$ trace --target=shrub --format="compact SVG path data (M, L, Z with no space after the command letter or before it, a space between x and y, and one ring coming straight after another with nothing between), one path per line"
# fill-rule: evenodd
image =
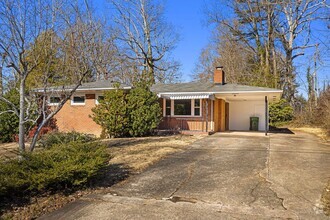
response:
M122 90L118 89L113 91L106 92L104 95L104 100L101 101L99 105L92 109L93 113L92 117L94 121L102 127L104 132L108 134L110 137L137 136L142 136L150 134L158 125L161 120L161 108L157 96L151 92L149 88L140 83L127 94Z
M270 125L274 125L275 126L280 123L283 123L291 121L293 118L293 112L294 114L293 108L289 105L287 101L283 99L280 100L280 101L273 103L272 102L269 106L269 115Z
M105 147L97 143L86 143L73 142L66 144L53 146L52 148L42 150L38 152L24 154L22 160L15 159L5 162L0 163L0 196L9 196L15 194L23 195L27 193L36 192L41 192L47 190L57 190L75 186L81 186L85 184L92 178L96 176L102 168L106 167L109 158Z
M64 144L66 144L74 141L77 142L84 143L92 141L95 141L96 139L95 135L89 134L80 133L73 131L71 132L66 132L68 133L62 132L54 132L48 133L41 137L41 138L38 142L39 145L43 147L51 147L55 145Z
M112 137L121 137L127 135L128 120L127 109L127 104L125 96L126 96L125 92L121 89L115 89L117 90L109 91L104 93L104 100L101 100L97 106L92 109L93 114L91 116L94 121L102 127L104 131Z
M0 131L1 135L0 136L0 142L10 142L14 140L14 136L18 133L19 118L13 113L9 112L0 115ZM6 98L14 104L14 105L19 106L19 95L17 89L13 89L9 91L3 96ZM1 101L0 102L0 112L2 112L11 109L7 104Z
M157 127L161 120L161 108L159 104L159 100L157 96L153 93L146 87L140 86L131 90L127 96L127 100L130 119L129 117L129 134L132 136L142 136L150 134L153 130Z

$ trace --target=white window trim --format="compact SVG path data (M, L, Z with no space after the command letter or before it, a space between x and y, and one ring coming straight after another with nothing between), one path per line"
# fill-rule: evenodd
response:
M95 94L95 104L98 105L99 103L98 99L100 97L98 96L103 96L104 98L104 95L102 94Z
M76 95L72 95L71 100L71 105L74 106L82 106L86 105L86 95L84 94L74 94ZM84 103L74 103L74 97L80 97L78 96L84 97Z
M202 116L202 99L198 99L200 100L200 106L198 107L200 111L200 115L195 115L193 116L200 117ZM192 104L192 110L191 110L194 115L195 113L195 100L197 99L193 99Z
M190 99L191 101L191 115L175 115L174 112L174 101L176 101L172 99L171 102L171 115L166 115L166 99L163 99L163 117L197 117L195 118L200 117L202 117L202 99L198 99L200 100L200 115L194 115L195 111L194 111L195 109L195 105L194 107L195 101L195 99Z
M59 96L48 96L47 101L49 106L56 106L60 104L60 102L58 103L51 103L50 100L51 97L59 97L61 100L61 97Z

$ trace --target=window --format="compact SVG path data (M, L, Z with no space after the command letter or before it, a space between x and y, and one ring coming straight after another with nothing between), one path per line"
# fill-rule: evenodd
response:
M166 99L166 110L165 114L166 116L170 116L171 114L171 100L170 99Z
M200 99L196 99L195 101L194 99L194 115L196 116L200 116Z
M55 105L59 104L61 100L60 97L56 96L52 96L50 97L49 98L49 104L51 105Z
M190 100L186 99L188 100L174 100L174 115L191 115L191 100L189 99Z
M103 101L104 101L104 96L102 95L97 95L97 97L95 101L96 104L98 104Z
M85 96L73 96L71 104L74 105L84 105L85 103Z
M163 101L164 109L163 107L163 112L164 116L192 116L192 117L196 116L198 117L202 115L202 99L188 99L176 100L164 99Z

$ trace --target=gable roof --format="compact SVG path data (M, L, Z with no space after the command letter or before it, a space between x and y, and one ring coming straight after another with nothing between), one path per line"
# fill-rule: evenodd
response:
M192 82L188 83L165 84L156 84L150 89L154 92L159 94L164 93L209 93L213 94L222 93L230 93L241 92L245 93L254 92L282 92L282 90L272 88L260 87L242 85L234 84L214 84L210 82Z

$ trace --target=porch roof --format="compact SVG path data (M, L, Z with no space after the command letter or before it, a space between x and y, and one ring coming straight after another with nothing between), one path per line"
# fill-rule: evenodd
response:
M213 99L214 97L215 96L211 93L200 93L196 92L198 93L179 93L181 94L175 93L170 93L158 94L158 97L168 99L178 100L181 99Z
M217 94L228 93L248 93L263 92L282 93L282 90L271 88L242 85L234 84L214 84L210 82L192 82L188 83L165 84L157 84L152 86L151 90L156 93L160 94L169 93L181 93L185 94L196 93L200 92L203 93Z

